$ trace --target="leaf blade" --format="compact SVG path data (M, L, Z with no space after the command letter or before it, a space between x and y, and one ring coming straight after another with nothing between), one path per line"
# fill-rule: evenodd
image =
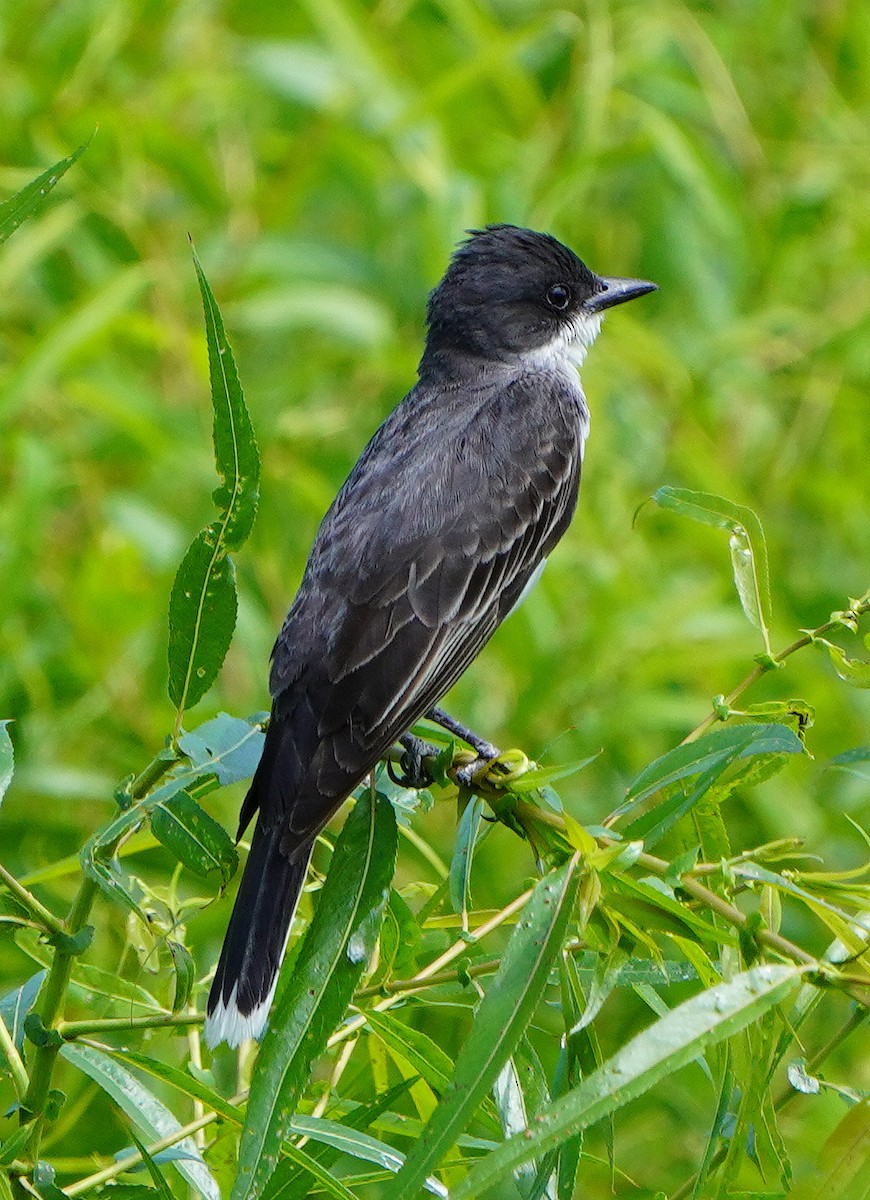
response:
M578 883L577 855L540 881L510 939L498 971L479 1006L470 1033L459 1054L453 1076L436 1109L400 1170L384 1192L386 1200L398 1200L413 1195L450 1147L511 1054L543 992L552 960L558 950L568 923Z
M766 965L754 968L689 999L630 1040L597 1071L538 1115L534 1128L508 1141L476 1164L452 1192L453 1200L471 1200L512 1173L522 1162L551 1149L643 1094L664 1076L693 1061L706 1047L731 1036L783 1000L800 979L804 971L796 966Z
M16 194L0 204L0 244L6 241L27 218L36 214L45 206L49 194L62 177L88 147L93 139L89 138L70 155L48 168Z
M392 806L385 796L365 794L354 806L337 841L332 863L314 916L294 964L293 974L279 997L255 1066L240 1147L238 1172L231 1200L249 1200L260 1195L277 1161L280 1145L289 1132L289 1124L311 1063L342 1016L373 944L386 902L396 854L397 834Z

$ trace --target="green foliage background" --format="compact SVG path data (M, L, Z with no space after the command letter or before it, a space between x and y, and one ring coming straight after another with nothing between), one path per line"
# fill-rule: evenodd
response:
M212 515L213 470L204 335L187 234L195 240L232 340L263 459L260 514L238 567L239 627L220 679L196 715L264 709L268 654L323 511L370 433L414 379L426 297L464 228L502 219L554 231L602 273L643 275L660 282L659 295L611 315L583 373L593 418L578 516L535 593L451 695L449 707L502 746L519 745L545 763L603 753L561 792L577 818L594 823L618 803L635 772L681 739L750 668L760 643L735 600L723 537L650 507L633 512L662 483L719 493L756 509L765 524L772 572L775 647L824 620L870 583L870 269L870 11L865 4L596 2L562 6L523 0L357 3L353 0L303 0L299 4L6 0L0 12L0 194L6 196L100 129L46 211L0 249L0 716L15 718L16 777L2 812L2 859L22 876L73 852L112 812L116 783L150 759L173 721L165 695L167 598L182 550ZM864 848L842 814L870 823L866 778L825 769L832 756L870 741L868 693L844 688L820 651L807 650L761 682L748 699L804 696L818 712L807 742L815 758L731 799L726 817L735 847L798 833L834 868L857 864ZM702 1075L683 1072L617 1124L617 1162L642 1188L671 1188L698 1164L714 1102ZM481 848L474 900L484 909L507 903L533 868L527 848L498 828ZM830 1094L790 1110L787 1127L798 1171L840 1114ZM113 1151L130 1138L79 1096L90 1129L67 1117L58 1149ZM214 961L230 905L224 900L200 913L187 930L200 974ZM95 913L106 968L115 969L127 930L105 903ZM456 814L443 804L414 825L448 858ZM631 998L604 1013L601 1039L647 1018ZM27 962L6 940L0 952L0 993L21 980ZM167 887L172 860L152 849L134 862L142 876ZM785 931L822 951L828 935L788 913ZM426 865L403 843L398 882L420 878ZM73 879L58 874L39 893L55 904L70 895ZM232 830L239 795L226 792L211 809ZM846 1055L853 1086L870 1087L867 1068Z

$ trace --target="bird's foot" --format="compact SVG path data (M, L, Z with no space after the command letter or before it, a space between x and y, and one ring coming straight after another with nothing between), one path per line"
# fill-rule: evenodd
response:
M488 762L500 755L500 750L492 743L479 735L439 707L434 707L426 714L427 718L461 739L475 750L479 759Z
M472 788L476 780L488 772L494 760L499 759L501 752L491 743L481 741L475 748L476 756L458 768L455 773L455 779L462 786Z
M437 747L412 734L408 733L398 739L404 750L399 762L400 773L395 771L393 763L387 759L387 771L393 782L402 787L416 789L428 788L435 780L424 760L437 758L439 751Z

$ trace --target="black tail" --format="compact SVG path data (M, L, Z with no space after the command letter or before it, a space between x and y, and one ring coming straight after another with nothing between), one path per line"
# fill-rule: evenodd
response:
M238 1046L242 1040L259 1036L265 1027L289 930L305 880L311 849L298 850L292 861L281 851L281 827L264 831L260 819L254 830L251 846L208 1000L205 1033L209 1045L214 1046L224 1039L230 1046Z

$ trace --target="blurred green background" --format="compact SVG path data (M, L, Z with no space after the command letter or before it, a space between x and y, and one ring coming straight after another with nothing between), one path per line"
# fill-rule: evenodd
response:
M210 514L213 473L204 332L187 236L194 238L227 323L265 464L259 520L238 565L241 604L238 633L219 682L187 724L224 710L242 715L267 707L267 659L322 514L371 432L412 383L422 344L424 302L465 228L506 220L554 232L601 273L643 275L660 283L659 294L611 315L583 373L593 418L578 516L537 590L451 695L451 709L494 740L553 763L603 750L593 765L561 790L582 820L601 819L642 765L680 740L749 669L761 643L734 596L725 537L647 506L632 525L635 509L662 483L716 492L757 509L767 533L773 579L774 645L780 647L870 586L870 203L870 9L864 0L540 3L535 0L307 0L284 4L142 0L5 0L0 11L0 195L8 195L99 130L47 210L0 249L0 716L13 718L18 772L0 818L3 861L23 873L70 854L112 811L116 782L151 759L172 724L165 692L166 603L179 555ZM870 824L867 780L825 769L831 756L870 740L870 697L841 685L821 653L805 650L747 698L803 697L818 709L808 759L730 802L727 818L736 846L799 833L833 866L855 865L864 849L842 812ZM702 1146L712 1098L698 1077L667 1102L651 1099L618 1134L618 1160L641 1183L665 1187L685 1176ZM483 847L475 897L479 905L504 903L533 868L528 850L499 828ZM210 907L189 931L203 972L215 957L229 904ZM455 814L442 804L417 826L448 857ZM9 947L0 954L0 993L31 970ZM221 793L212 810L233 830L238 796ZM123 945L121 921L103 906L98 915ZM155 851L137 866L158 875L168 861ZM419 877L421 863L406 849L402 878ZM72 884L60 878L41 893L59 901ZM832 1121L822 1098L807 1120Z

